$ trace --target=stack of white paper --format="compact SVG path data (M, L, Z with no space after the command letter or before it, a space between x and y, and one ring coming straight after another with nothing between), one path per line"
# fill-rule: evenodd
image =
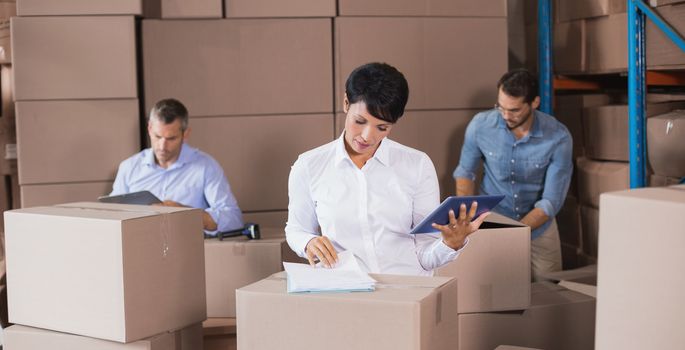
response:
M365 272L361 270L354 255L349 250L338 254L338 263L332 268L325 268L318 265L315 267L305 264L289 263L283 262L287 275L287 293L310 292L338 292L361 291L374 291L376 281Z

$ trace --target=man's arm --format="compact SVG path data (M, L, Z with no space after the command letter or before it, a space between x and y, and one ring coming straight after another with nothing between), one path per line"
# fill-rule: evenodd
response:
M461 177L457 177L455 181L456 185L456 196L471 196L475 194L475 182L469 179Z
M217 230L217 224L211 216L207 211L203 211L203 229L207 231L213 231ZM165 200L160 204L164 206L175 207L190 207L171 200Z
M476 171L481 161L482 154L478 146L476 141L479 117L477 115L469 124L465 132L464 142L461 151L459 163L453 174L455 181L455 192L457 196L475 195L475 185Z
M570 134L566 133L555 147L545 176L545 180L541 199L535 203L534 208L520 221L534 229L542 225L551 218L555 217L563 204L569 187L573 170L572 155L572 141Z
M244 226L242 218L242 213L232 192L229 184L219 164L213 159L209 159L209 163L206 168L205 173L205 179L204 196L209 206L205 211L205 215L203 215L203 223L205 230L224 232L241 228Z
M519 221L526 225L531 227L531 231L543 225L549 218L549 217L542 208L534 208Z

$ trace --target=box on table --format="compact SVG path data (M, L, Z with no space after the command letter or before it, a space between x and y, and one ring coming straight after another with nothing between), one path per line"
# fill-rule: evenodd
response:
M295 262L303 262L290 248L284 239L284 231L280 230L282 238L249 240L244 237L229 238L224 240L214 239L204 239L205 255L206 286L207 300L207 316L212 318L221 317L236 317L235 290L258 281L282 270L284 261Z
M374 292L339 293L317 293L287 294L285 273L281 273L237 290L237 320L238 348L255 350L270 349L293 349L301 347L304 339L311 344L325 344L328 350L357 349L399 350L412 349L439 350L456 349L458 345L456 330L458 325L457 303L458 297L457 279L443 277L380 275L370 275L379 282Z
M491 213L477 232L469 236L469 243L456 260L446 265L436 269L436 275L454 277L459 280L459 296L458 307L459 313L498 311L526 309L530 304L531 269L530 260L530 227L496 213Z
M593 350L594 339L596 298L569 290L549 282L532 284L531 305L526 310L515 312L475 313L459 315L459 349L480 350L489 350L494 348L499 344L509 344L544 349L567 350Z
M12 56L14 72L14 95L16 101L29 100L82 99L137 98L137 79L135 21L133 16L65 16L61 17L41 16L39 17L15 17L11 18Z
M676 187L644 188L608 193L601 195L599 254L601 258L598 267L597 342L596 349L671 349L682 348L685 338L682 326L685 321L685 304L682 297L682 291L685 286L685 261L682 257L682 249L685 244L685 185Z
M685 110L679 110L669 113L660 115L647 119L647 141L648 161L654 173L662 176L680 178L685 177Z
M198 209L80 202L48 207L36 207L5 212L8 297L10 322L35 327L122 342L130 342L203 321L206 317L206 304L202 223L202 211Z
M200 322L191 326L175 331L164 332L157 335L129 343L122 343L51 331L37 328L15 325L3 330L4 348L15 350L36 350L40 349L63 350L200 350L203 346L202 326Z
M625 162L599 161L595 161L584 157L580 157L576 159L578 179L579 204L599 208L599 197L601 193L626 189L630 188L629 173L629 163Z

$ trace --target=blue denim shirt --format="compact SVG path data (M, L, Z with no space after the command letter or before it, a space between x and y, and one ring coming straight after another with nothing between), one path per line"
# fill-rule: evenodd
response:
M536 110L534 122L528 135L518 140L507 127L499 111L493 109L476 114L467 127L459 164L453 174L455 179L459 177L475 181L477 169L482 159L484 166L484 177L480 187L480 194L504 194L505 198L493 211L519 221L529 212L535 208L541 208L549 218L554 218L562 206L566 196L572 175L572 139L566 127L551 116ZM532 231L531 238L536 239L550 226L552 220L548 220L543 225Z

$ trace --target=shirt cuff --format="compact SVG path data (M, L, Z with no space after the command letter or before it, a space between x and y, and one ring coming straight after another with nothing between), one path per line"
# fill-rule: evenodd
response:
M467 237L462 246L462 247L456 250L446 245L441 238L439 242L436 246L436 253L440 256L444 256L450 261L456 259L461 252L468 244L469 238Z
M547 199L541 199L535 203L534 207L542 209L548 217L552 218L552 217L556 216L556 212L551 202Z
M464 178L468 179L472 181L475 181L476 177L475 173L467 170L462 167L458 166L454 171L452 175L455 180L458 178Z

